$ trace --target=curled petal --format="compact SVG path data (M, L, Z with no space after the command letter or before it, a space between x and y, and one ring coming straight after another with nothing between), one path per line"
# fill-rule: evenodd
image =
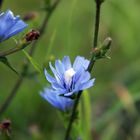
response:
M55 78L53 77L49 74L48 73L46 69L45 68L44 72L47 80L51 83L54 82L52 83L56 82Z
M64 83L63 82L60 76L56 70L54 68L50 62L49 65L57 81L60 85Z

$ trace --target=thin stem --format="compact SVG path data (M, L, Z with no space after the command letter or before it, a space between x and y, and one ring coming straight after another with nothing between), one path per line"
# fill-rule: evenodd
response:
M66 131L65 140L70 140L70 135L72 128L73 123L74 123L76 111L79 103L79 101L83 91L79 91L77 95L77 97L74 103L72 111L70 118L70 120ZM98 38L99 26L100 20L100 16L101 4L102 4L101 0L95 0L96 4L96 11L95 26L94 37L93 48L96 48L97 46ZM91 72L92 69L95 62L96 61L92 58L94 58L93 55L90 61L89 65L87 69L87 71Z
M94 35L93 48L96 48L97 46L98 38L99 28L100 20L100 16L101 4L102 4L101 0L95 0L96 4L96 14L95 27L94 25L95 28Z
M28 45L30 44L27 44L26 46L22 47L18 47L18 46L14 48L10 48L10 49L3 52L0 52L0 57L4 57L19 51L26 47Z
M11 101L15 95L17 91L17 88L18 90L23 80L22 76L21 78L18 79L10 93L10 94L6 99L2 105L0 109L0 115L2 115L9 105Z
M15 85L11 91L9 95L4 102L0 108L0 116L4 113L9 106L13 99L16 95L17 92L22 84L27 73L29 68L29 63L28 59L25 59L25 62L22 69L22 76L20 77L19 78L16 82ZM42 36L44 33L47 26L47 24L53 12L57 6L60 0L57 0L52 6L50 11L47 13L46 11L46 15L40 28L40 35ZM37 41L33 43L32 47L31 47L29 52L30 56L33 56L35 49L36 49L38 40Z
M0 0L0 10L1 12L2 5L4 1L5 0Z
M70 135L72 127L73 121L74 123L76 110L78 106L78 105L82 92L83 91L79 91L77 95L77 97L74 103L72 111L70 118L70 120L66 131L65 140L70 140Z

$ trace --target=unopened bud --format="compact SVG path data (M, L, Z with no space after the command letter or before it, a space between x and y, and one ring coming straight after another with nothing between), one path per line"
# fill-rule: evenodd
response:
M24 21L28 21L32 20L36 18L38 14L37 12L30 12L26 14L23 18Z
M102 49L105 50L109 50L112 42L112 39L109 37L107 37L104 41L102 45Z
M107 38L106 38L100 47L93 48L92 52L93 58L93 60L95 60L103 58L109 58L111 57L107 56L107 53L110 48L112 41L113 40L109 37Z
M26 34L25 38L27 42L34 41L32 40L37 40L38 39L40 35L39 31L35 30L34 30L30 31L30 32Z
M9 136L11 132L11 121L9 120L5 120L1 122L0 125L0 130L3 131Z
M100 57L101 54L100 50L101 49L97 47L92 49L94 50L92 51L95 57L96 58Z

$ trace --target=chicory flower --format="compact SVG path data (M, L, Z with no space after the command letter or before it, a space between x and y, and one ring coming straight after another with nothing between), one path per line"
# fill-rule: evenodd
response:
M80 91L89 88L94 85L94 79L89 79L91 78L90 74L87 70L88 64L89 66L89 61L83 57L79 56L77 56L72 66L69 56L65 56L62 61L58 60L55 61L55 69L52 65L50 61L49 65L54 76L53 78L45 69L45 74L46 78L51 85L51 87L49 88L45 88L44 91L41 92L41 96L44 98L51 104L55 107L63 111L65 111L72 107L74 101L71 97L77 94L79 90Z
M6 12L2 12L0 15L0 42L5 40L15 35L24 30L27 26L27 24L23 22L20 18L20 16L13 17L15 16L13 15L12 11L8 10Z

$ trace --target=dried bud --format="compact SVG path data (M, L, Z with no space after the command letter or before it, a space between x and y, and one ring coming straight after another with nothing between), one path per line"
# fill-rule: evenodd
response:
M37 12L30 12L26 14L23 18L24 21L28 21L32 20L37 17L38 13L37 15Z
M5 120L1 122L0 125L0 130L4 132L9 136L11 132L11 121L9 120Z
M94 53L95 60L101 56L101 52L100 48L96 48L98 47L92 49L92 51L93 55Z
M25 38L27 42L31 41L36 40L38 39L40 35L39 31L35 30L34 30L30 31L30 32L26 34Z

